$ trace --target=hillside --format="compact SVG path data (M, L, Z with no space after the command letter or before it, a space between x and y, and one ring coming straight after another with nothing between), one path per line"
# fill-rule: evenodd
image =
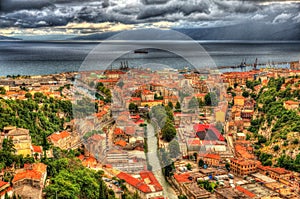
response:
M21 40L16 38L4 36L0 35L0 41L3 40Z
M299 87L300 83L300 79L292 77L294 78L277 78L279 79L270 78L269 82L267 86L262 87L256 99L257 104L256 111L256 117L251 122L251 126L248 131L252 132L252 140L255 140L254 147L255 145L256 152L263 165L273 165L287 168L291 170L300 171L300 146L299 142L300 138L300 112L298 100L300 100L300 91Z
M276 26L273 24L269 24L257 23L253 24L241 24L229 26L219 27L212 27L190 28L184 28L172 29L190 37L195 40L234 40L265 41L279 41L296 40L300 40L300 27L295 24L289 24L287 23L280 26ZM72 40L104 40L121 32L122 31L112 32L98 33L70 38ZM158 39L162 39L161 40L170 38L170 30L165 30L160 31ZM141 40L146 39L144 34L134 35L134 31L131 31L130 35L135 40ZM147 34L149 33L149 30L146 30Z

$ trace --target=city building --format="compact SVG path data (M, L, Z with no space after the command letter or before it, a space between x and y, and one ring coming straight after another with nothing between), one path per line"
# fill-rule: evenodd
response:
M257 172L257 167L259 163L258 161L252 160L248 160L241 158L234 158L230 160L230 171L235 174L241 176L246 176Z
M12 139L13 143L14 143L14 147L16 150L16 154L19 155L23 155L25 158L27 155L31 156L31 137L28 129L19 128L13 127L4 127L3 133L1 136L1 143L2 143L4 138L8 139Z
M204 162L207 166L218 167L220 164L221 158L219 154L206 154L203 156L203 160Z
M75 136L72 136L70 132L66 131L61 131L63 132L58 132L54 133L49 136L48 135L48 139L53 145L62 149L67 149L71 148L77 144L79 140L79 137Z
M141 198L149 199L152 198L156 197L163 196L163 188L155 177L153 173L149 171L141 171L139 174L139 178L136 178L124 172L121 172L116 176L120 179L124 180L127 187L130 192L133 193L137 192Z
M12 181L13 188L15 193L21 197L23 199L30 199L32 198L37 199L41 199L42 197L42 191L44 187L46 178L47 176L47 167L45 164L41 163L36 163L28 165L24 165L24 169L17 170L15 175Z

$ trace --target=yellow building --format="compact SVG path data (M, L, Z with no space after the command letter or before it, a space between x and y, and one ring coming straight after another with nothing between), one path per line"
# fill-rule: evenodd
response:
M223 122L225 122L225 118L226 114L225 112L221 110L217 110L215 113L216 121Z
M141 106L144 106L149 105L147 106L152 107L158 105L162 105L163 104L163 100L155 100L151 101L145 101L141 102Z
M12 139L14 144L14 148L16 149L16 154L19 155L23 155L25 158L27 155L31 156L31 137L29 133L29 130L27 129L12 127L6 127L8 128L4 128L4 137L2 135L1 139L1 143L2 142L4 138L10 139Z
M245 98L242 96L235 96L234 99L234 105L239 106L244 106Z

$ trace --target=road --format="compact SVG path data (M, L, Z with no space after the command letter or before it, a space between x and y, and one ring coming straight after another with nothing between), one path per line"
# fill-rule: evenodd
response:
M147 127L147 139L148 149L148 153L146 154L150 165L152 166L152 171L157 179L160 183L162 186L164 190L164 197L166 197L170 199L177 199L176 193L175 192L165 179L164 177L158 156L157 149L157 137L155 136L155 132L154 127L150 124L148 122Z

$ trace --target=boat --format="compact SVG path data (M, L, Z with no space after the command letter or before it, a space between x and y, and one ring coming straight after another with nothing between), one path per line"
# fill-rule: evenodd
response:
M144 49L138 49L133 51L135 52L133 53L142 54L148 54L148 51Z

